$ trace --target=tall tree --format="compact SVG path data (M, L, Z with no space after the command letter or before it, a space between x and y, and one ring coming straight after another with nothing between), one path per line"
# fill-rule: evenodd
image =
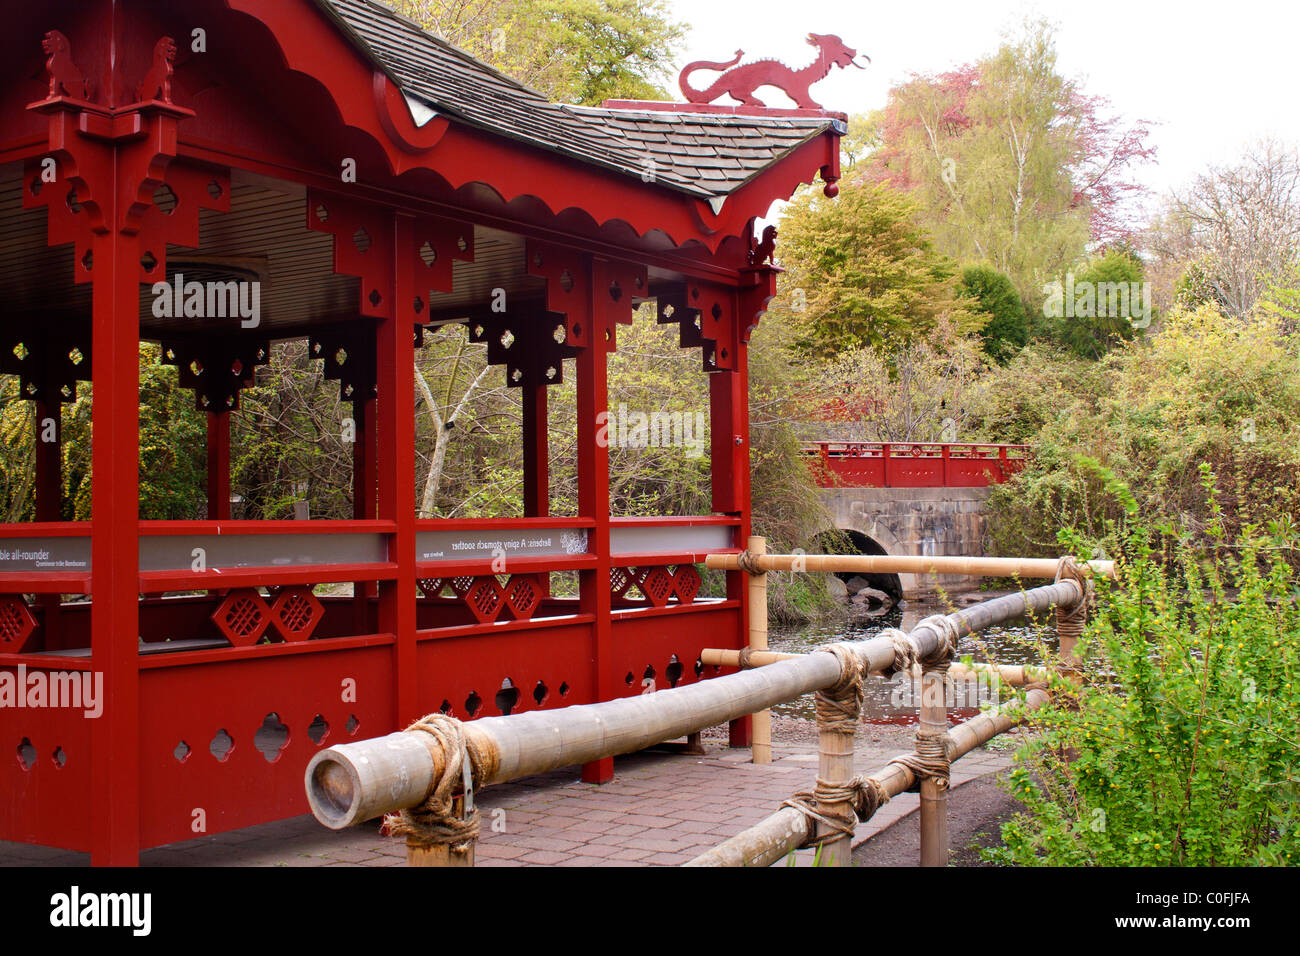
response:
M781 222L780 262L786 273L778 304L801 328L800 346L805 352L823 357L866 346L891 348L928 333L942 315L966 331L980 327L988 316L972 314L956 293L953 262L936 252L928 233L915 223L916 204L906 195L885 185L850 183L830 202L812 190L805 191L787 206Z
M1082 255L1089 241L1112 243L1132 232L1124 199L1140 191L1131 178L1134 165L1154 155L1146 144L1147 124L1125 125L1107 113L1105 100L1085 95L1078 84L1059 74L1051 28L1044 21L1029 21L1019 36L1006 39L995 54L940 75L919 75L891 91L886 107L871 117L871 139L877 147L858 164L862 178L908 190L917 201L920 221L933 233L938 250L961 261L982 261L1011 276L1022 296L1032 301L1043 276L1056 274Z
M1161 262L1174 264L1181 304L1192 308L1209 301L1230 316L1244 317L1267 290L1297 264L1300 245L1300 157L1294 149L1268 139L1256 145L1236 165L1212 168L1197 177L1189 187L1172 193L1152 230L1149 241Z
M596 105L606 98L667 98L660 82L665 80L685 32L682 26L672 20L664 0L390 0L391 7L430 31L557 102Z

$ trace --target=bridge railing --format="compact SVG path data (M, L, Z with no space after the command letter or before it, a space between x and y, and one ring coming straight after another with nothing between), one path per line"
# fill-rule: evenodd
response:
M1022 444L824 441L806 444L801 452L810 462L816 482L822 487L896 487L900 488L983 487L1004 482L1024 468L1031 453L1031 446Z

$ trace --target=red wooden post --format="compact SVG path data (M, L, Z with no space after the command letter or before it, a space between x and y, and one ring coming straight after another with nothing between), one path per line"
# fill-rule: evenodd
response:
M588 330L587 343L577 356L577 432L579 487L579 509L582 515L594 519L595 527L590 530L589 547L597 556L596 567L580 572L580 606L583 613L593 614L593 653L595 700L610 700L618 695L617 677L611 671L612 652L610 527L609 468L608 442L600 440L599 418L607 414L607 372L605 336L608 324L604 311L595 307L597 290L602 288L602 261L584 255L585 275L574 279L586 283L588 292L582 323ZM583 765L582 780L588 783L603 783L613 779L613 758L606 758Z
M712 507L715 512L738 515L742 520L736 531L735 547L744 547L750 535L750 486L747 380L747 347L742 345L737 348L734 371L719 371L710 374L711 451L712 477ZM742 646L747 645L749 629L748 603L746 599L746 572L728 572L727 598L739 602L741 624L739 636ZM752 744L752 719L746 716L729 723L729 746L747 747Z
M377 411L379 518L395 521L397 528L390 540L390 560L399 566L394 580L382 583L379 589L380 631L395 635L395 721L399 727L419 717L416 633L416 573L414 455L414 352L412 304L417 292L408 261L415 253L413 218L403 213L393 213L391 251L393 301L387 304L388 315L378 323L376 357Z
M35 512L37 522L56 522L61 520L62 488L61 459L61 404L56 400L52 403L41 400L35 402L36 428L35 471ZM42 611L41 619L45 651L62 648L60 619L61 605L61 594L43 594L36 597ZM51 434L53 440L47 441L46 436ZM52 428L47 428L47 422L52 422ZM46 389L53 386L47 382Z
M548 394L545 383L539 381L525 384L522 388L522 433L524 464L524 513L526 517L546 517L549 512ZM538 578L543 596L551 595L550 574L542 574Z
M549 510L549 480L548 415L547 386L541 381L525 383L522 389L522 431L524 470L524 512L526 517L542 517L547 515Z
M93 669L102 673L105 699L102 716L92 722L91 789L87 802L92 818L92 864L125 866L138 864L140 820L138 561L139 241L115 228L93 236L93 435L91 648ZM118 224L117 195L102 197L108 222Z
M377 516L375 398L371 395L353 400L353 518L360 520L373 519ZM378 594L375 582L353 582L353 625L355 635L369 632L369 601Z
M225 520L230 518L230 413L226 411L207 412L207 520Z

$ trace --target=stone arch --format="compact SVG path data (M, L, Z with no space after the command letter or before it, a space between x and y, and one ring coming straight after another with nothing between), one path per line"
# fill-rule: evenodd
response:
M826 540L833 535L830 531L824 532L817 537L827 552L872 555L887 555L892 553L884 543L855 528L836 528L838 541ZM896 573L874 573L862 574L850 572L836 572L835 576L845 583L851 594L862 587L870 587L886 593L895 601L903 599L907 584L902 580L904 576ZM847 537L847 546L840 542ZM859 583L854 586L855 578ZM888 535L892 540L893 534Z

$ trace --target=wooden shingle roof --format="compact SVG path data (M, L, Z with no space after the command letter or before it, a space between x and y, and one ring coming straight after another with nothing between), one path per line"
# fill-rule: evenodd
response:
M551 103L541 94L504 75L452 45L423 31L418 25L371 0L315 0L364 54L396 83L409 100L447 118L574 159L662 185L701 198L727 196L795 148L831 128L835 121L832 117L779 117L585 107Z

